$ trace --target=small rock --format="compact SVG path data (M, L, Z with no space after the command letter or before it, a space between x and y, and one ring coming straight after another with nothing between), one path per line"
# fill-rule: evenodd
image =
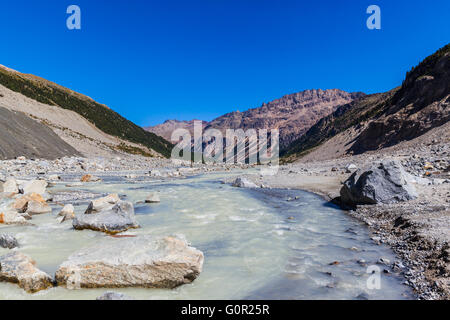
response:
M158 194L156 193L152 193L146 198L145 203L160 203L160 198Z
M81 179L81 182L98 182L102 180L98 177L94 176L90 174L86 174L88 175L84 175Z
M17 239L13 236L9 234L4 234L0 235L0 247L8 249L12 249L18 247L19 245Z
M106 292L106 293L96 299L97 300L112 300L110 301L117 300L135 300L134 298L127 296L121 293L111 292Z
M89 206L85 212L85 214L91 214L110 209L116 204L120 201L118 194L109 194L108 196L96 199L90 202Z

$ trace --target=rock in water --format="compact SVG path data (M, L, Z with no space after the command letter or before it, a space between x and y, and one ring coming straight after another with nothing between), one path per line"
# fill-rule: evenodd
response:
M151 194L146 198L145 203L160 203L160 198L158 194L157 193L153 193Z
M58 216L65 216L69 214L74 214L74 206L72 204L68 204L64 206L62 210L58 213Z
M50 206L47 203L34 200L32 200L28 202L26 213L30 215L35 215L48 213L52 212L52 210Z
M55 275L58 285L70 288L110 288L133 287L156 288L173 288L193 281L201 274L204 258L203 253L196 249L189 246L185 240L173 237L159 238L151 236L142 236L135 238L105 239L92 247L84 249L73 255L59 267Z
M46 189L48 185L48 184L46 181L42 180L32 180L34 181L30 181L24 185L23 190L24 194L29 194L33 193L37 194L42 195L46 193Z
M73 220L75 217L74 208L72 204L67 204L58 214L58 216L62 216L64 218L61 220L61 224L62 223L69 220Z
M96 231L100 231L113 234L125 231L134 228L138 228L139 226L135 218L134 208L131 202L120 201L110 209L109 209L93 214L86 213L75 217L73 221L73 227L77 230L81 230L88 229Z
M233 187L246 188L258 188L258 186L254 183L245 178L238 177L233 183Z
M0 235L0 247L7 249L11 249L15 248L19 246L17 239L13 236L9 234L4 234Z
M109 301L118 300L135 300L134 298L127 296L121 293L111 292L106 292L101 296L96 299L97 300L111 300Z
M3 184L3 191L1 192L8 193L13 193L18 194L19 192L17 181L13 178L8 178Z
M39 194L33 193L31 193L18 198L14 200L13 208L17 210L21 213L26 212L28 207L28 203L31 201L35 201L44 204L46 203L45 199Z
M36 268L34 260L27 256L19 252L14 252L0 257L0 281L4 281L18 284L23 289L30 293L34 293L48 288L52 286L52 278L44 272Z
M81 179L81 182L98 182L102 180L98 177L94 176L90 174L86 174L88 175L84 175Z
M342 202L351 205L376 204L381 203L385 204L411 200L417 198L417 194L415 188L408 180L408 175L404 170L402 166L398 161L386 160L377 165L373 166L367 171L358 170L354 173L345 181L340 193Z
M17 212L18 211L8 209L4 211L0 209L0 224L11 225L16 224L20 225L24 225L28 223L27 222L26 219Z
M110 194L110 195L91 201L85 213L86 214L97 213L103 211L113 209L111 208L121 200L117 194Z

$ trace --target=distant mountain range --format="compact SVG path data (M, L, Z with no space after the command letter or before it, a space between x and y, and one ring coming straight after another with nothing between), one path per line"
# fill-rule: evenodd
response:
M288 95L253 109L228 113L209 122L203 122L203 129L215 128L224 131L228 129L279 129L282 155L285 161L294 161L305 156L317 160L333 158L386 148L418 137L432 129L447 124L450 118L450 45L446 45L408 72L402 85L388 92L369 95L360 92L350 93L338 89L324 90L308 90ZM192 133L194 121L169 120L160 125L143 129L102 104L96 102L88 97L33 75L24 74L0 65L0 159L11 158L23 155L28 157L55 158L70 155L98 156L120 153L169 157L174 144L167 142L176 128L186 128Z
M409 141L436 127L441 126L449 121L450 115L450 45L447 45L426 59L408 73L402 85L388 92L369 95L360 92L350 93L338 89L326 90L308 90L285 96L256 108L241 112L231 112L204 124L204 129L215 128L224 131L228 129L279 129L281 154L286 161L293 161L306 155L315 160L334 158L346 155L357 154L393 146L403 141ZM193 121L170 120L163 124L146 129L169 139L172 131L178 127L192 129Z
M330 158L350 154L358 154L392 146L404 141L408 141L420 136L432 129L446 124L450 118L450 43L427 58L407 74L402 86L388 92L366 96L352 102L339 107L334 113L321 119L304 134L284 149L283 156L288 159L293 160L310 153L309 157L319 160L321 156Z
M320 119L332 113L339 106L350 102L365 95L362 93L349 93L338 89L324 90L308 90L293 94L287 95L281 98L265 104L258 108L251 109L243 112L238 111L229 113L215 119L210 122L204 122L204 130L212 128L218 129L225 133L225 129L279 129L280 133L280 143L281 147L286 147L291 142L303 134ZM162 124L152 127L148 127L145 129L170 140L173 131L178 128L183 128L193 131L193 121L188 121L168 120Z

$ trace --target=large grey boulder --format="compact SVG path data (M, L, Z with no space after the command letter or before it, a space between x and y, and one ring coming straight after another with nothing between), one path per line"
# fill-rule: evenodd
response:
M245 178L238 177L235 181L234 181L232 185L233 187L246 188L258 188L258 186L254 183Z
M345 182L340 192L341 200L344 204L353 205L376 204L380 203L385 204L393 203L411 200L417 198L416 190L409 180L409 176L404 170L402 166L398 161L390 160L386 160L378 164L372 166L367 170L359 170L352 174Z
M135 218L134 208L132 203L123 201L120 201L110 209L95 213L87 213L76 216L73 222L73 227L77 230L82 230L87 229L109 233L118 233L134 228L138 228L139 226Z
M60 265L55 276L58 285L65 286L70 289L89 288L112 288L133 287L156 288L173 288L193 281L201 274L204 258L203 253L192 247L183 239L172 237L163 238L150 236L141 236L134 238L110 238L104 239L91 247L84 249L69 257L67 261Z
M0 237L0 247L7 249L11 249L15 248L19 246L19 244L17 240L13 235L9 234L1 234Z
M28 292L33 293L52 287L53 283L52 278L47 274L36 267L36 262L29 257L19 252L12 252L8 254L0 257L0 281L15 283Z

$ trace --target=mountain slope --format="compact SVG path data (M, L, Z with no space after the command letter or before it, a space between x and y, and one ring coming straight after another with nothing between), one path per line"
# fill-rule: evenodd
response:
M23 74L7 68L0 66L0 84L9 89L44 104L52 106L57 106L67 110L74 111L86 119L103 132L107 134L133 143L142 145L159 153L165 156L170 156L170 152L172 145L160 137L150 132L146 131L107 107L94 101L90 98L46 80L32 75Z
M322 119L309 129L306 133L283 150L282 155L286 160L294 160L308 153L314 152L324 154L326 150L317 151L316 149L324 148L324 142L334 138L331 149L327 143L329 157L336 157L348 154L358 154L392 146L404 141L411 140L434 128L447 123L449 119L450 71L450 44L426 59L410 72L408 73L402 86L385 93L367 96L340 107L331 115Z
M210 128L214 128L225 131L227 129L279 129L280 133L280 143L281 147L285 147L305 132L320 119L330 114L339 106L350 102L365 95L362 93L349 93L338 89L324 90L310 90L288 95L263 105L261 107L252 109L242 112L239 111L226 114L212 121L208 124L206 129Z
M65 156L71 156L80 155L78 151L64 141L48 127L28 117L24 113L11 111L4 108L0 107L0 126L1 130L0 139L0 159L10 159L19 156L25 156L28 158L41 158L54 159Z

